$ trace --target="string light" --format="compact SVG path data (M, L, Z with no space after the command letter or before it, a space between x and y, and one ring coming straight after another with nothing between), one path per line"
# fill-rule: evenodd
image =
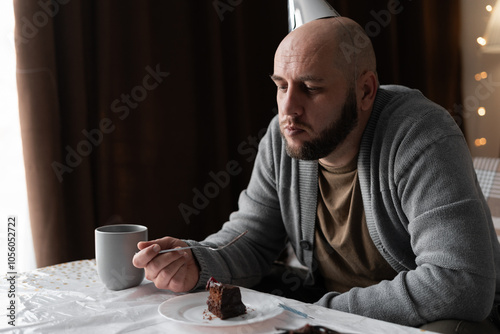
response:
M478 147L486 145L487 141L486 138L482 137L484 138L479 138L475 140L475 146Z
M477 43L482 46L485 46L487 42L485 38L481 37L478 37L477 39ZM491 5L487 5L486 8L487 11L490 12L492 11L493 7Z
M481 81L482 79L486 79L488 76L487 72L483 71L483 72L478 73L474 75L475 80L477 81Z
M485 146L487 143L487 139L483 137L475 139L474 143L476 147L478 147ZM476 81L480 81L487 78L488 77L488 73L484 71L481 72L476 74L475 73L474 77ZM486 108L481 106L477 109L477 113L479 117L485 116L486 112ZM487 40L483 37L481 37L481 36L477 38L477 42L480 46L484 46L487 44ZM491 13L493 9L493 5L488 5L485 7L486 11Z

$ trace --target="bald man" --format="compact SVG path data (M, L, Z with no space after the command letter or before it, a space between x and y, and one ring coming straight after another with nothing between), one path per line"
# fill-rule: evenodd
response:
M421 326L444 333L455 333L455 329L484 333L499 333L489 318L499 300L500 246L493 228L490 212L477 182L468 148L460 130L446 110L428 100L418 91L400 86L380 86L377 79L375 55L369 39L361 27L348 18L328 18L307 23L288 34L276 51L272 79L277 87L278 114L272 121L260 144L251 179L246 190L241 193L238 211L233 213L220 231L205 240L222 245L246 230L250 232L231 247L219 252L196 249L159 255L158 250L198 244L197 242L169 237L138 244L140 250L133 263L146 271L146 276L160 288L179 292L202 288L211 275L223 282L253 287L271 272L274 262L289 241L305 270L302 286L298 286L291 270L282 271L275 290L280 292L286 285L293 291L310 288L322 292L317 303L325 307L410 326Z

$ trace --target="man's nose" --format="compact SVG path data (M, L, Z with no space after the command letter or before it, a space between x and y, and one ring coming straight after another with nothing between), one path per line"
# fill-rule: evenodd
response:
M301 95L300 97L300 92L293 88L289 88L286 92L282 93L280 98L278 98L278 104L280 112L284 115L289 116L295 116L293 117L300 116L304 110Z

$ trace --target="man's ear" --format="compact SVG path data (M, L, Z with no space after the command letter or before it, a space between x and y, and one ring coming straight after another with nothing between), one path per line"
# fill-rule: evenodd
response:
M358 99L358 108L363 111L371 110L378 88L378 80L376 74L372 71L367 71L361 75L357 81Z

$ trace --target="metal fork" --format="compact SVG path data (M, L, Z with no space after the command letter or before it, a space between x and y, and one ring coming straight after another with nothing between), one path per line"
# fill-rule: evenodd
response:
M218 251L227 247L233 244L248 232L247 230L236 237L228 243L224 245L217 246L212 244L213 245L205 245L199 244L201 245L190 246L177 248L162 250L158 253L160 254L188 249L197 248L204 248L215 251Z

